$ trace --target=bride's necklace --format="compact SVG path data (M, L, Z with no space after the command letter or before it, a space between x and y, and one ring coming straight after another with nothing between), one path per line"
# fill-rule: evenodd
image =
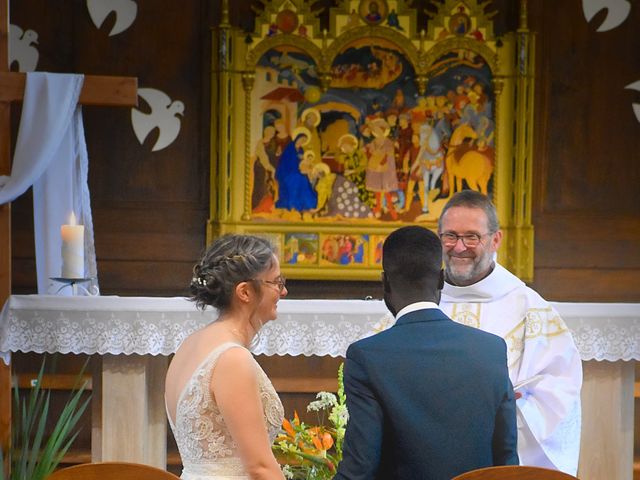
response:
M250 344L251 340L255 334L251 335L247 328L242 329L234 325L230 320L227 319L222 320L222 321L220 326L233 337L240 341L241 344L248 348L249 343Z
M246 336L241 333L237 328L228 328L227 331L233 336L240 340L242 344L246 346L248 343L246 340Z
M228 326L225 325L224 328L226 332L239 341L239 343L248 348L249 342L250 344L250 339L247 332L242 331L236 327Z

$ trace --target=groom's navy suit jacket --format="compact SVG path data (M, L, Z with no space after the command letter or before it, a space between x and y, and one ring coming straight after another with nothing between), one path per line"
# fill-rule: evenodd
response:
M454 322L438 309L423 309L401 316L393 327L381 333L354 343L348 348L344 377L349 417L345 439L343 459L335 479L390 480L447 480L466 471L494 465L518 464L516 419L514 393L508 374L505 342L500 337Z

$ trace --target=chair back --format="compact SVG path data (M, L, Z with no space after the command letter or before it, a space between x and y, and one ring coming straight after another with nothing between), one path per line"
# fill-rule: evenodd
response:
M528 466L496 466L470 471L455 477L451 480L577 480L577 477L555 470L545 468Z
M77 465L61 469L49 476L47 480L175 480L180 478L167 471L154 467L141 464L122 462L103 462L101 463L90 463Z

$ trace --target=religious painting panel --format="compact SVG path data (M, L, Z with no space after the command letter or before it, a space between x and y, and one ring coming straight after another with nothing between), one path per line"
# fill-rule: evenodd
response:
M378 25L387 17L388 11L388 6L386 1L382 0L360 0L359 5L358 12L363 21L370 25Z
M320 160L320 141L317 128L320 118L318 110L308 107L320 94L317 66L312 58L303 51L291 46L283 46L268 50L260 59L256 67L256 83L252 93L252 111L256 113L258 138L253 138L252 162L253 168L251 195L251 212L254 219L295 221L309 218L318 205L318 188L314 188L312 181L325 173L313 168Z
M493 75L489 66L482 56L471 50L460 50L449 52L439 58L430 67L431 76L424 99L424 108L419 114L426 119L420 127L421 139L426 137L427 141L421 140L420 145L423 150L422 175L417 178L424 183L418 190L425 192L423 206L433 204L438 217L450 194L465 189L478 190L493 199L493 176L495 163L495 98L493 87Z
M316 265L318 261L318 235L311 233L288 233L284 235L284 248L282 252L282 261L283 265Z
M515 35L495 41L489 18L474 2L446 0L432 22L417 29L415 11L399 1L348 0L330 12L331 31L321 29L307 2L291 0L271 0L258 17L255 33L242 37L219 35L216 62L222 66L216 80L219 113L212 127L223 160L212 166L212 179L220 189L212 193L212 218L210 236L231 231L279 234L284 274L296 278L378 279L381 262L381 242L394 228L415 223L435 230L444 204L457 190L474 189L490 195L503 217L509 215L515 193L509 178L514 175L512 158L519 155L510 139L518 137L514 132L515 66Z
M386 235L371 235L370 245L369 252L370 252L369 259L370 265L376 267L381 267L382 263L382 248Z
M321 236L321 242L322 248L320 265L333 266L345 266L349 265L360 266L367 266L369 261L368 251L369 249L369 235L331 234L333 235L325 235Z

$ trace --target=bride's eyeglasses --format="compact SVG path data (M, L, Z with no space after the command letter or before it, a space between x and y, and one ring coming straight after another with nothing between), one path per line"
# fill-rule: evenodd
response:
M264 283L276 286L277 287L280 294L282 294L286 287L286 279L284 276L280 276L274 280L253 279L255 280Z

